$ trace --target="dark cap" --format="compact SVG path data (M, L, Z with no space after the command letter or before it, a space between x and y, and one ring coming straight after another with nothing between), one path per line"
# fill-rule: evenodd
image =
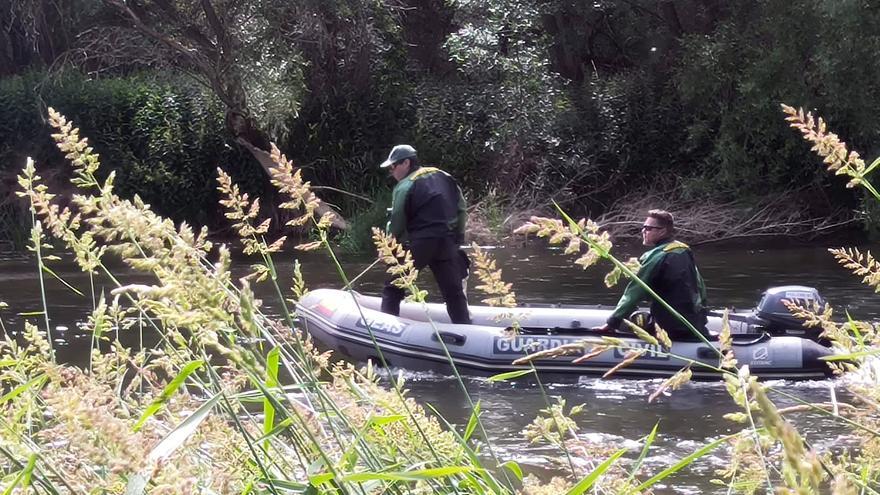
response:
M386 168L399 161L416 156L416 150L411 146L403 144L394 147L391 151L388 157L384 162L380 164L380 168Z

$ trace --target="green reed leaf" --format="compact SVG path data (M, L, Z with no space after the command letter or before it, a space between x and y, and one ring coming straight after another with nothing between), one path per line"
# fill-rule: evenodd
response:
M155 415L160 410L163 405L167 403L190 375L205 363L201 360L191 362L184 366L180 373L165 386L161 393L145 410L133 428L133 431L137 432L141 429L148 419Z
M270 389L263 388L258 390L254 389L244 391L228 396L231 398L243 403L254 404L262 404L266 397L266 393L273 392L284 394L294 391L298 391L307 389L314 384L308 383L299 383L297 384L291 384L280 387L277 386Z
M334 477L332 473L321 473L323 474L314 475L309 477L310 485L316 487L325 484L333 479Z
M878 157L866 168L862 174L863 177L868 175L871 172L879 165L880 165L880 157Z
M520 370L507 372L494 375L488 378L487 381L492 382L498 382L511 380L534 372L534 369L528 369L526 370Z
M42 269L44 271L59 281L70 290L79 296L84 297L83 293L71 285L62 278L46 265L44 264L39 265ZM46 259L46 257L43 258Z
M823 356L818 359L825 361L839 361L850 360L858 358L876 355L880 354L880 349L874 349L870 350L862 351L852 353L844 354L837 354L829 356Z
M570 489L565 495L578 495L582 494L592 487L592 486L599 477L613 465L616 460L628 451L628 449L624 448L614 453L587 476Z
M444 466L446 467L432 468L412 471L392 472L367 472L351 474L342 478L342 482L360 482L377 480L390 481L417 481L448 477L454 476L474 471L474 468L467 466Z
M442 415L435 407L428 403L426 407L432 411L445 427L445 430L451 432L454 436L467 455L471 465L480 468L473 471L478 474L482 480L486 483L493 493L503 493L503 489L489 470L481 468L482 464L479 458L471 447ZM465 478L470 478L469 474L465 472Z
M222 393L217 393L191 414L165 436L149 453L147 459L152 465L168 457L178 448L195 432L198 427L210 414L213 408L222 397ZM126 488L125 495L142 495L150 479L151 468L142 473L136 473L130 476Z
M262 482L266 484L270 484L278 488L295 491L293 493L307 493L307 491L310 487L310 485L293 481L273 478L271 479L261 479Z
M2 404L17 397L32 387L40 388L48 379L45 374L41 374L36 377L21 385L20 385L1 397L0 398L0 404Z
M372 416L368 422L369 425L382 426L401 421L406 419L408 417L404 415L390 415L386 416Z
M855 321L852 317L848 310L846 311L847 323L849 328L855 336L858 344L863 347L865 344L864 338L861 333L858 329L858 326Z
M13 481L4 491L2 495L10 495L14 492L16 487L20 485L24 488L30 487L30 479L36 463L37 455L35 454L31 454L25 467L18 473Z
M278 422L272 429L254 441L259 442L273 438L293 424L293 420L290 418L286 418Z
M478 401L473 409L471 414L463 436L464 441L467 442L470 438L478 424L480 411L480 401Z
M636 488L635 492L640 493L656 483L677 472L689 465L696 460L704 456L722 444L739 435L739 433L735 433L718 439L702 447L693 453L682 459L678 462L649 479Z
M642 464L656 436L657 431L659 426L659 422L656 422L652 430L646 438L645 443L639 456L632 468L629 476L628 481L634 480L636 474L641 467Z
M519 481L523 481L523 473L521 468L517 462L511 460L505 462L501 464L501 467L509 470L517 477Z
M148 457L151 460L157 460L165 458L169 455L181 445L194 433L202 421L208 417L214 406L222 396L222 393L217 393L212 398L207 401L164 437L151 451Z
M280 352L279 348L275 347L267 354L266 375L265 387L270 390L278 385L278 372L279 368ZM275 417L275 409L268 398L264 398L263 403L264 418L263 431L265 437L274 427ZM264 448L268 450L269 446L267 442Z

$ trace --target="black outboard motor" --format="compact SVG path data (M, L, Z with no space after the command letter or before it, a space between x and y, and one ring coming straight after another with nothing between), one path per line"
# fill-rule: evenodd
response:
M766 290L754 311L754 326L759 327L771 335L789 335L802 337L819 342L819 335L823 330L818 327L806 328L801 320L794 317L782 301L795 302L801 306L811 309L816 305L821 309L825 307L825 301L815 288L803 286L791 285L770 288Z

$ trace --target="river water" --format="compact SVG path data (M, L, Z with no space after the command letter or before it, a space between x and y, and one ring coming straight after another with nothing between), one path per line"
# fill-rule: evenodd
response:
M694 383L648 404L647 399L661 381L585 378L564 383L543 383L551 399L564 398L569 406L585 403L585 411L577 418L581 441L631 446L630 460L639 456L640 441L659 422L659 435L644 464L650 476L709 442L740 429L721 416L737 410L721 383ZM703 246L694 248L698 264L705 279L712 307L752 308L765 288L776 285L800 284L817 287L839 316L845 311L860 319L880 319L879 297L840 266L824 248L808 247L773 248ZM537 242L519 246L489 249L522 303L614 304L623 288L606 289L602 281L607 267L583 270L571 263L572 258ZM526 471L546 477L565 471L565 456L550 446L528 444L521 433L546 404L535 383L491 383L475 377L464 380L474 400L480 400L484 421L494 448L501 458L518 460ZM45 283L51 325L59 358L74 363L85 362L90 337L76 329L91 309L91 297L77 295L50 277ZM17 334L26 318L42 325L42 316L27 316L42 309L40 284L33 259L8 257L0 260L0 272L5 282L0 289L0 299L11 306L2 314L7 330ZM456 380L436 373L403 372L412 396L437 408L450 423L465 424L471 412ZM726 450L720 449L669 479L669 486L660 486L656 493L726 493L724 489L710 483L717 470L727 466ZM287 253L276 257L283 281L290 281L293 257L298 256L309 288L340 287L339 275L323 253ZM791 418L802 433L820 451L844 446L851 442L844 429L825 417L808 414ZM775 382L774 387L813 402L828 401L833 389L840 400L848 399L834 380L803 382ZM87 294L89 280L70 263L55 262L51 268L73 286ZM385 274L376 266L359 278L355 288L363 293L378 294ZM344 270L352 278L372 263L370 256L341 255ZM279 312L269 286L256 287L266 313ZM429 291L429 300L439 300L432 278L426 273L419 284ZM129 282L150 280L120 267L115 273ZM637 256L642 248L634 246L618 251L621 257ZM108 292L113 288L106 280L97 279L97 290ZM575 465L584 474L590 463L578 456ZM245 274L249 260L237 260L235 269ZM774 396L780 406L791 405L789 399ZM471 288L470 300L479 298Z

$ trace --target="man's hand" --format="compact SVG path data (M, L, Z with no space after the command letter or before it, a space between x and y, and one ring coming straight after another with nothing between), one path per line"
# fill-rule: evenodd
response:
M614 330L610 325L606 324L600 327L593 327L592 330L597 332L606 333L613 332Z

